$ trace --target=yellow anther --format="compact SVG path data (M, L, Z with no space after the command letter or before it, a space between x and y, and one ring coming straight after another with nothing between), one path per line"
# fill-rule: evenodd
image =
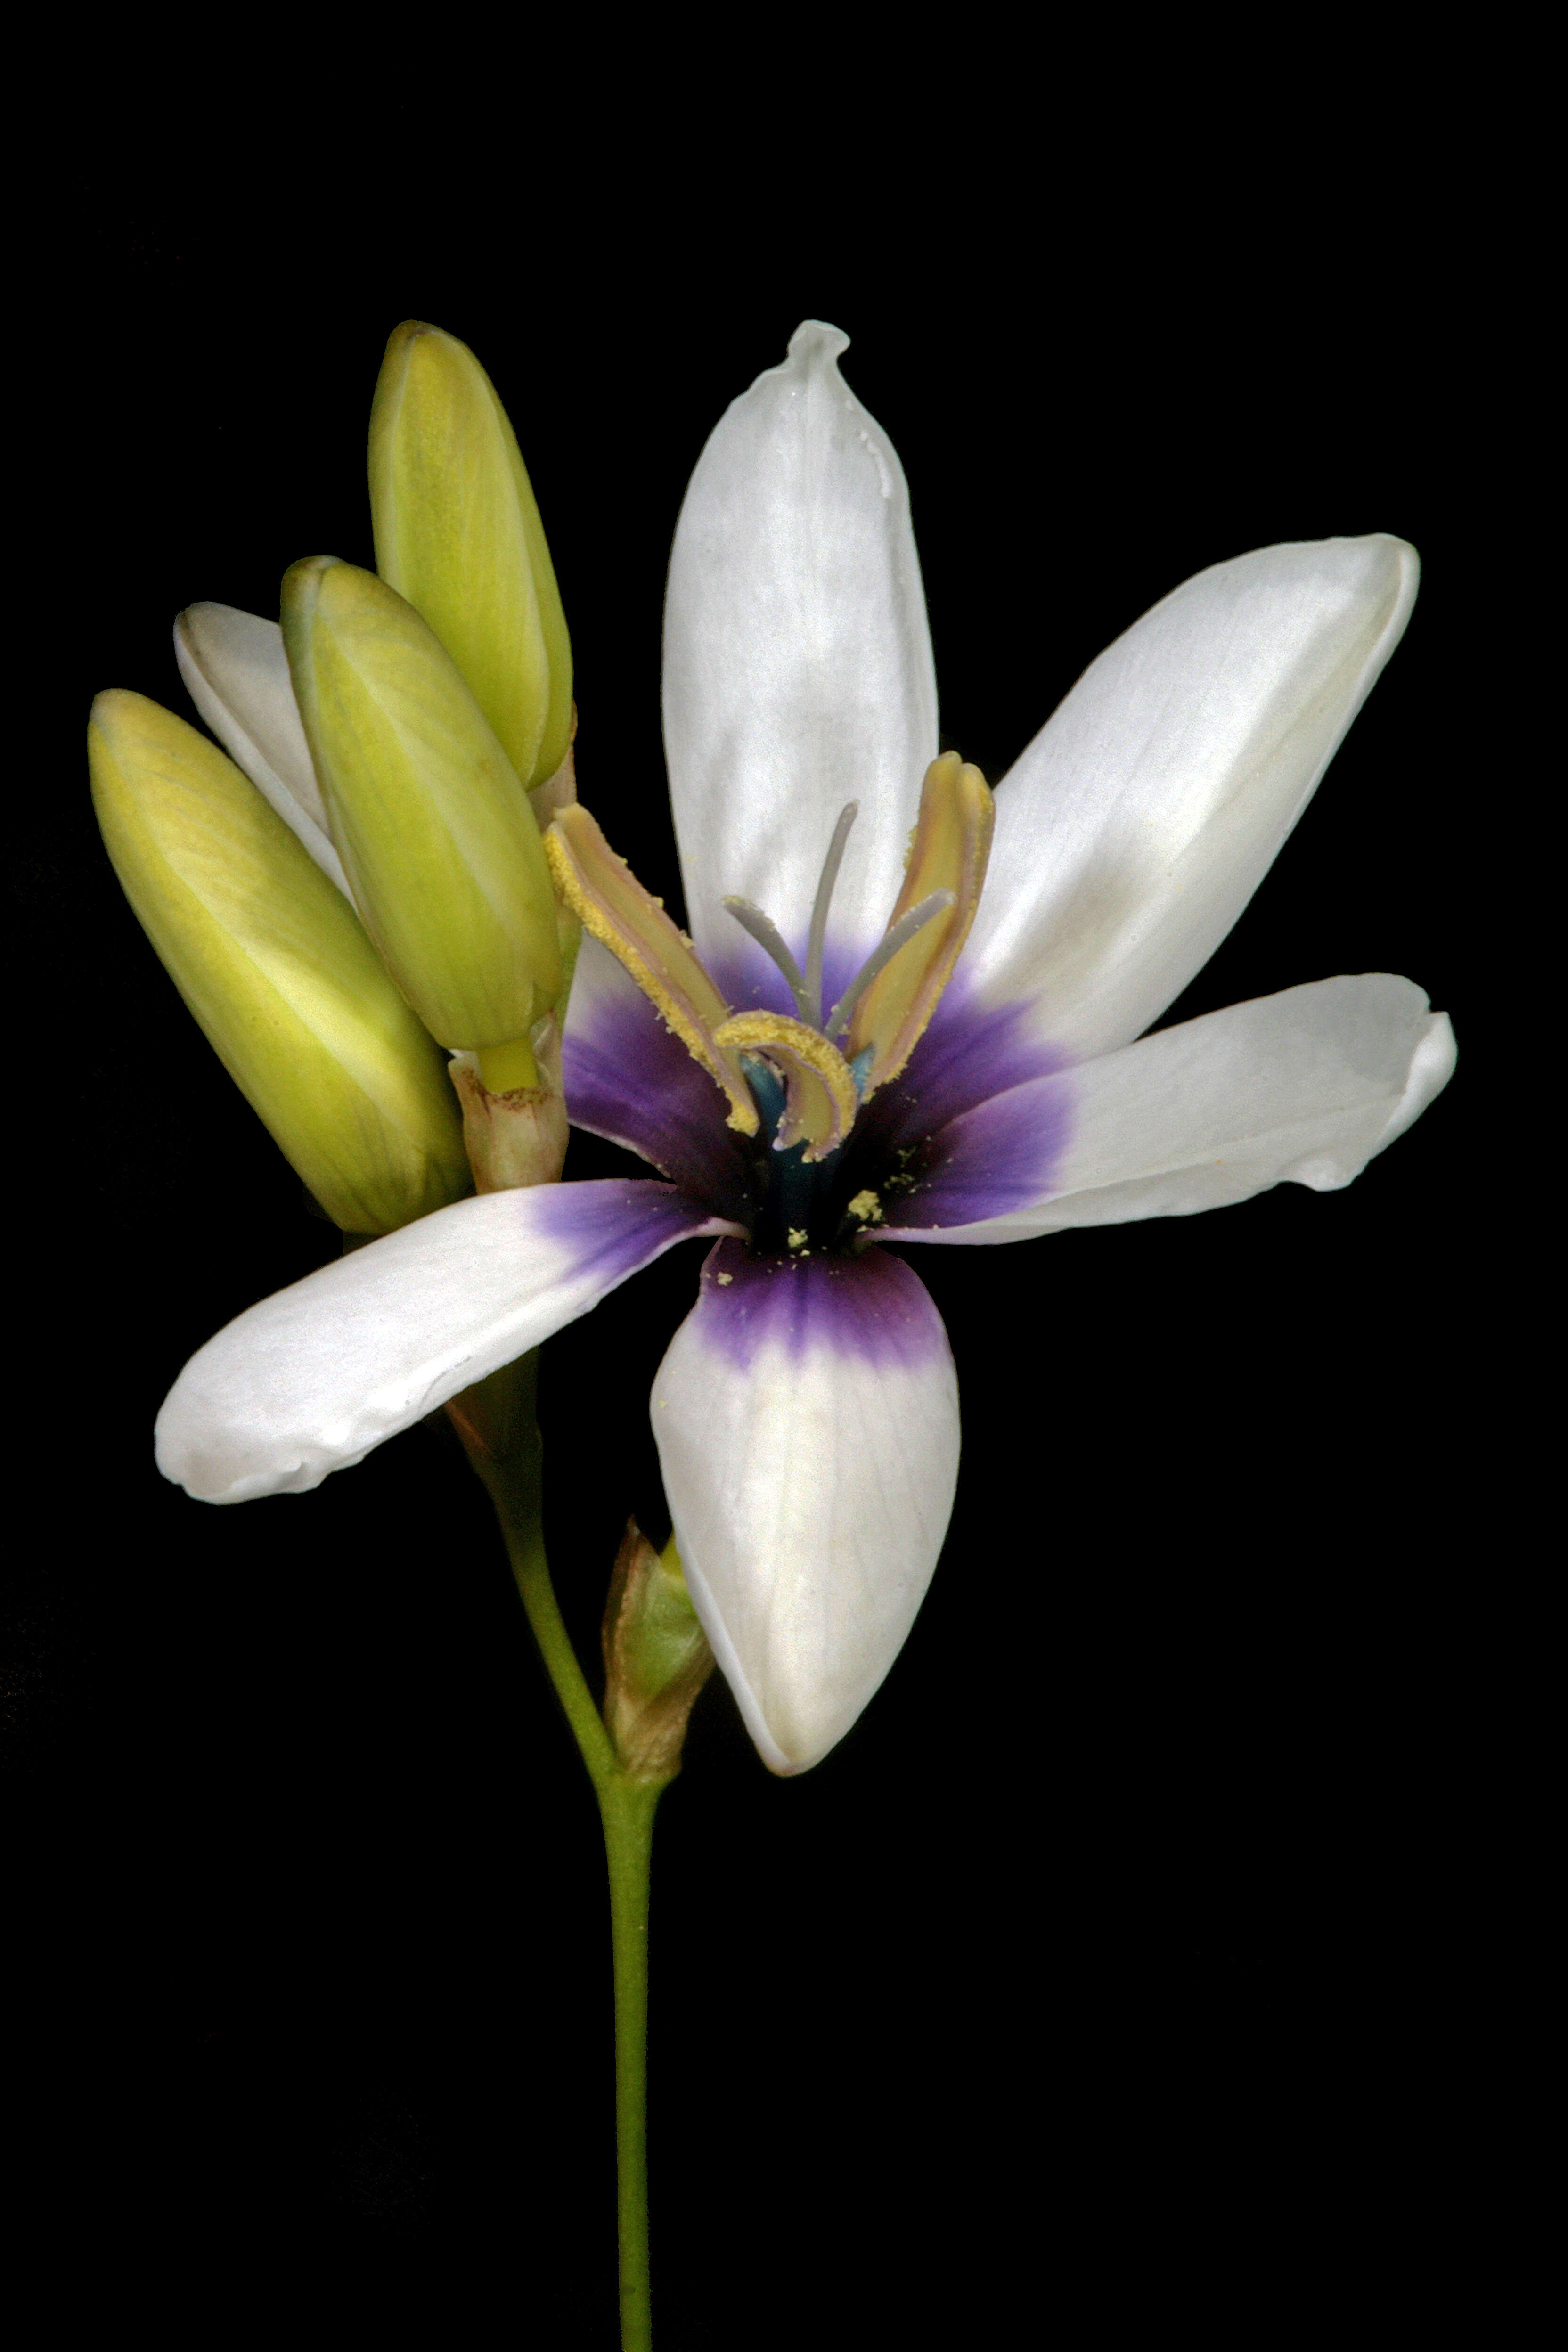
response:
M863 1224L879 1221L882 1213L880 1197L875 1190L864 1189L854 1196L847 1204L847 1213Z
M557 892L590 933L610 950L697 1061L703 1066L730 1099L727 1125L742 1133L755 1134L761 1122L737 1052L720 1043L716 1034L726 1022L729 1008L697 958L689 941L610 847L595 820L580 803L558 810L543 842Z
M887 928L938 891L952 890L954 903L924 925L893 957L865 990L855 1007L845 1051L850 1061L868 1046L874 1050L863 1093L867 1097L901 1071L939 1003L974 919L985 874L994 822L994 800L979 770L947 752L928 769L905 878Z
M775 1141L781 1150L805 1141L804 1159L810 1163L822 1160L840 1144L855 1118L858 1104L853 1076L843 1056L820 1033L791 1016L770 1011L751 1011L731 1017L714 1032L719 1045L762 1055L776 1066L786 1087L786 1108Z

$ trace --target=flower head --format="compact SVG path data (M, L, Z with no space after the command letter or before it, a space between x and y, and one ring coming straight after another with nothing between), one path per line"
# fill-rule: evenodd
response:
M1214 567L1179 588L1108 649L995 788L939 745L934 675L904 479L892 446L839 378L840 333L812 322L719 423L694 473L674 541L666 616L664 724L690 938L636 881L584 809L561 810L546 844L557 888L585 927L563 1045L571 1118L636 1150L659 1176L500 1192L449 1206L248 1310L191 1360L159 1417L159 1461L193 1493L216 1501L310 1486L571 1320L678 1240L710 1236L699 1297L657 1375L651 1411L679 1554L697 1612L764 1760L783 1772L816 1762L851 1726L898 1654L933 1571L952 1503L960 1441L956 1379L941 1318L896 1244L984 1244L1224 1204L1287 1180L1333 1189L1414 1120L1453 1067L1449 1027L1409 982L1382 974L1325 981L1145 1035L1237 919L1405 627L1415 589L1413 551L1385 536L1269 548Z

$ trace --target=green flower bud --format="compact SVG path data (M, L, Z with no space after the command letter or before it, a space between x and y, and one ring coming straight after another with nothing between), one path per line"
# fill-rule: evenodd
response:
M637 1780L665 1781L678 1772L690 1708L712 1669L715 1659L691 1602L673 1534L662 1556L655 1551L634 1519L629 1521L616 1560L601 1632L606 1680L603 1716L623 1769Z
M554 898L539 828L513 767L450 656L411 605L374 574L326 556L296 563L283 580L282 628L293 685L336 845L358 908L399 989L441 1044L486 1055L510 1046L503 1085L535 1083L528 1033L552 1007L563 979Z
M489 378L468 346L436 327L407 320L390 337L375 394L370 435L370 482L377 568L381 575L421 614L453 656L526 788L552 776L565 757L571 728L572 669L570 642L544 532L511 425Z
M385 1234L462 1196L469 1183L458 1111L438 1051L395 988L350 905L238 768L188 724L137 693L116 690L97 696L88 735L96 811L108 851L134 912L219 1057L318 1202L346 1233Z

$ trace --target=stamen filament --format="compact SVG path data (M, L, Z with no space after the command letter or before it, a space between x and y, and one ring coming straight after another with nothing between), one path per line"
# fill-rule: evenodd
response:
M898 952L931 921L955 904L955 893L945 887L930 895L889 929L877 949L856 975L823 1025L823 1033L830 1041L847 1027L859 996Z
M823 961L827 916L848 835L858 813L858 802L850 801L840 813L824 863L811 916L805 986L806 1003L802 1005L803 1017L822 1029L822 992Z
M777 965L790 988L802 1021L811 1027L819 1026L820 993L814 999L794 957L772 919L755 903L733 895L722 900L727 909Z

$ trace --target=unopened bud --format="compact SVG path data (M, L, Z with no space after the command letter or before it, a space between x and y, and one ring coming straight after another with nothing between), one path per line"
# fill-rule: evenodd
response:
M487 374L467 345L433 325L407 320L389 339L374 397L370 436L370 487L379 574L422 614L458 665L526 788L553 776L566 754L572 711L572 661L569 637L544 532L512 427Z
M326 556L294 564L284 580L282 625L293 685L336 845L357 907L395 981L435 1037L453 1049L510 1048L521 1083L533 1083L530 1031L554 1005L562 977L554 899L538 825L512 765L447 650L412 606L374 574Z
M200 716L235 761L345 895L351 895L331 835L328 820L293 692L279 624L220 604L204 601L181 612L174 624L174 646L181 675Z
M677 1773L691 1706L712 1669L715 1659L693 1610L673 1537L661 1557L631 1520L617 1554L601 1634L607 1676L603 1715L622 1767L636 1780L666 1780Z
M460 1129L437 1048L395 988L350 904L237 766L185 722L136 693L114 690L96 698L88 736L95 809L110 855L132 908L207 1038L315 1199L345 1233L385 1234L458 1198L469 1189Z

